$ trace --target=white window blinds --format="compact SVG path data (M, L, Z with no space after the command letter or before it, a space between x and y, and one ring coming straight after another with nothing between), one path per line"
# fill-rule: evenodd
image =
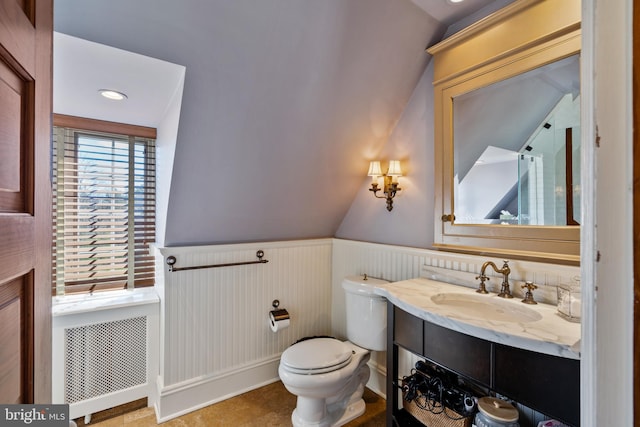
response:
M154 261L148 246L155 238L155 140L138 137L92 132L54 126L53 165L53 278L54 295L78 292L91 292L101 290L153 285L154 275Z

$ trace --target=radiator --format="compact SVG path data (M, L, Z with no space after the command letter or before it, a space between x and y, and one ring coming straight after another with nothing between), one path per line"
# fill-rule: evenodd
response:
M71 419L84 416L142 398L148 398L152 405L157 371L157 318L158 306L156 297L148 303L133 306L116 304L113 308L108 305L99 309L69 313L54 304L53 331L53 403L66 403L70 405L70 415ZM76 309L83 304L75 304Z

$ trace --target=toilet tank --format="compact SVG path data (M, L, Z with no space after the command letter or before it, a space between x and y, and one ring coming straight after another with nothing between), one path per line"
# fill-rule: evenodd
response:
M375 285L390 283L384 280L360 276L346 277L343 281L342 286L345 291L347 339L358 346L375 351L381 351L386 350L387 335L386 337L387 321L386 298L374 294Z

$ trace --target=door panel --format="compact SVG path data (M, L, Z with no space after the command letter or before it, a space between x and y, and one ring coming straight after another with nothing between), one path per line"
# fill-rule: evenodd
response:
M4 345L0 349L0 398L0 402L7 403L19 403L32 400L31 392L28 387L32 381L32 373L28 371L31 366L28 359L33 341L28 323L23 322L25 314L31 311L28 306L30 303L28 299L30 284L30 274L0 285L0 327L0 340Z
M51 403L51 300L50 281L51 251L49 161L51 125L51 89L52 25L53 13L51 0L0 0L0 153L0 257L3 266L0 270L0 403Z
M3 155L0 161L0 189L4 192L19 193L21 186L20 160L21 156L21 147L20 143L22 108L22 81L4 64L0 63L0 97L3 101L3 108L0 112L0 149ZM5 210L7 209L0 199L0 209Z
M24 70L29 76L35 76L36 62L36 58L33 54L35 50L37 28L33 25L30 11L31 7L30 2L26 0L23 5L14 0L0 0L0 52L0 56L13 68L17 70ZM45 0L45 5L43 6L36 4L37 10L42 10L46 15L49 1L51 0ZM45 26L47 16L39 16L37 24L39 28L41 22ZM40 0L36 1L40 4Z
M28 215L18 215L12 216L4 214L0 214L0 258L3 262L0 271L0 283L14 277L22 275L29 271L33 268L34 246L34 220L32 216Z

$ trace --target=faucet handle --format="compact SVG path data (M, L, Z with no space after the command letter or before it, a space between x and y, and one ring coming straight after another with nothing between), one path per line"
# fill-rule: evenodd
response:
M531 292L539 287L530 281L526 281L524 285L521 285L523 289L527 288L527 291L523 300L522 301L523 303L533 305L537 304L533 297L533 292Z
M486 280L490 280L490 278L484 274L480 274L479 276L476 276L476 280L480 279L480 283L478 288L475 292L482 294L486 294L490 293L486 290L485 282Z

